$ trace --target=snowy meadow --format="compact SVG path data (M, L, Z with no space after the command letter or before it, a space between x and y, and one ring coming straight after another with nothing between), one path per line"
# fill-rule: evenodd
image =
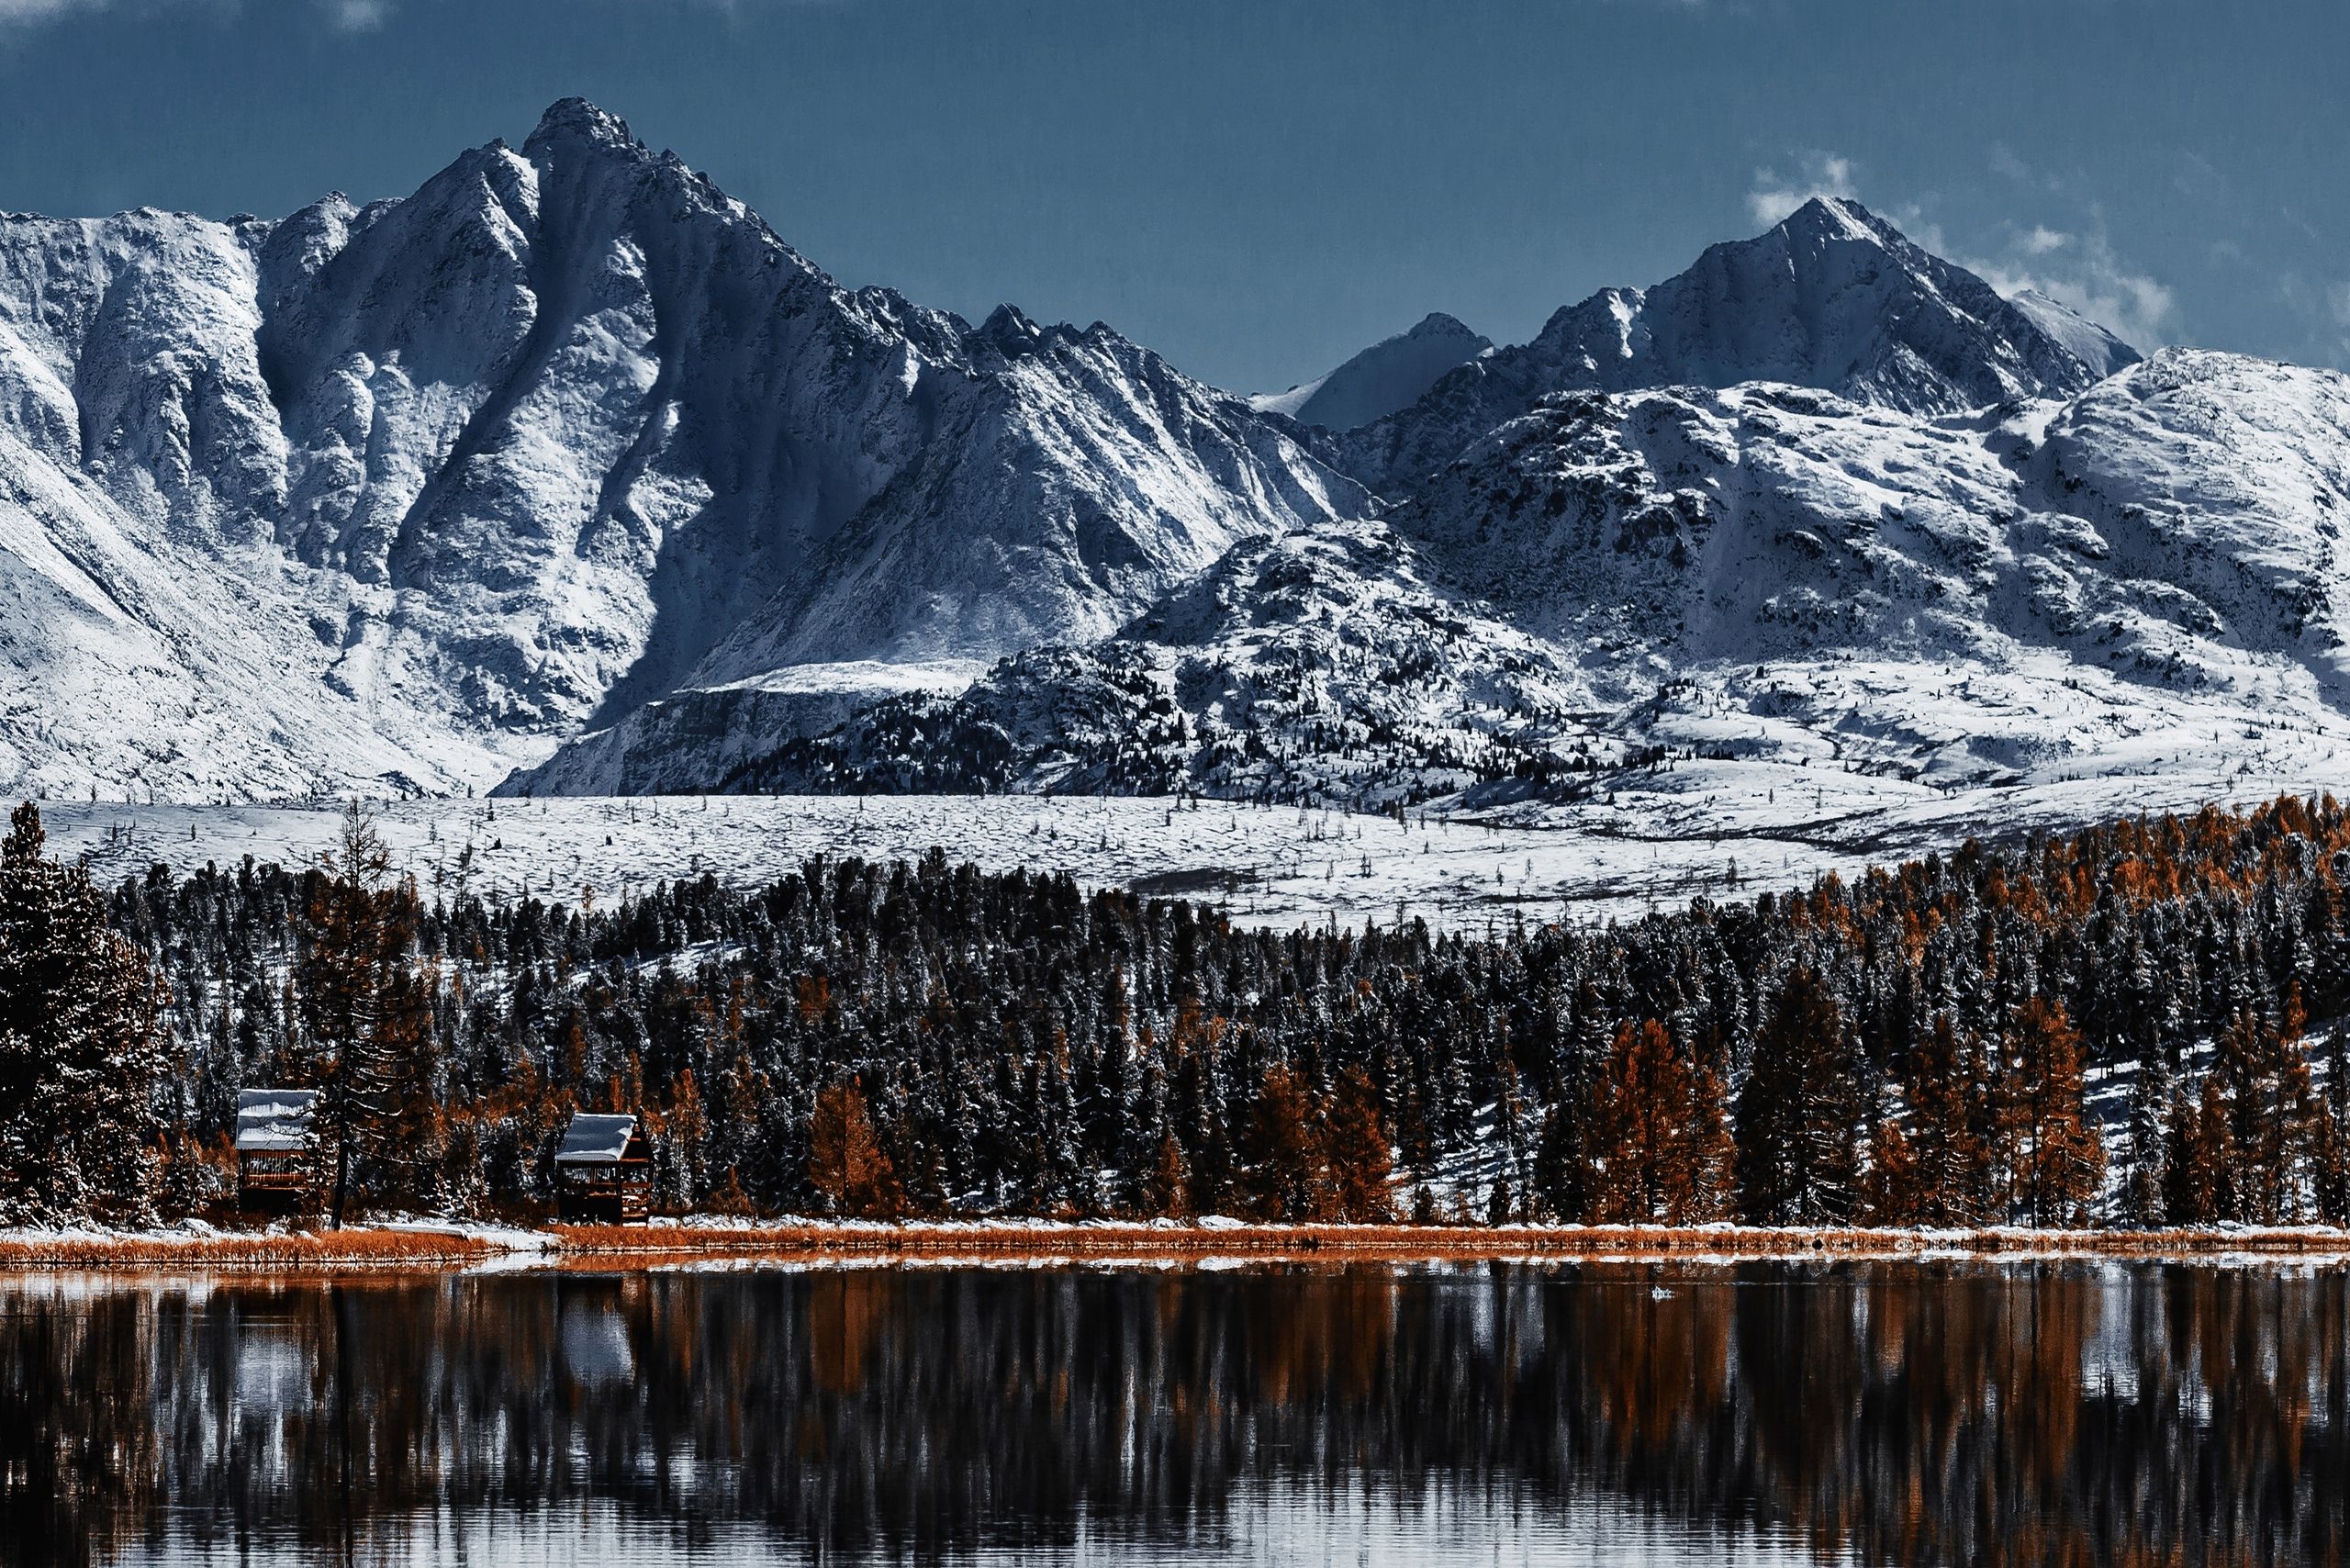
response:
M1746 897L1954 847L1971 836L1999 843L2130 815L2243 804L2284 793L2320 794L2350 778L2350 757L2329 737L2243 756L2110 748L2085 773L2078 759L2041 769L2015 786L1953 789L1807 762L1684 760L1618 775L1610 790L1572 805L1527 801L1408 809L1403 816L1151 797L788 796L420 800L380 804L379 831L426 891L609 902L659 883L711 875L729 887L759 886L818 856L914 860L934 847L988 870L1067 871L1085 884L1211 902L1241 923L1280 926L1419 918L1440 929L1475 933L1507 921L1628 919L1702 898ZM84 857L102 885L164 863L184 876L209 864L312 864L333 845L340 818L336 802L229 806L42 801L54 853Z

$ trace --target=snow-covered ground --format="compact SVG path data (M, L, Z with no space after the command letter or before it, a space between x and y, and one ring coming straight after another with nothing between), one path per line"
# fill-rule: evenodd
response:
M1618 776L1612 791L1574 805L1518 804L1473 812L1381 815L1126 797L684 797L409 801L378 806L381 828L402 865L432 890L609 902L662 880L711 874L733 885L764 883L819 854L911 859L934 847L988 868L1066 870L1089 886L1119 886L1214 902L1244 922L1281 925L1421 917L1445 928L1474 932L1505 920L1635 918L1646 910L1807 885L1818 876L1952 848L1971 835L1993 841L2131 815L2254 802L2283 792L2317 793L2350 778L2350 746L2318 736L2236 752L2240 739L2189 751L2165 736L2143 751L2115 747L2091 770L2053 765L2016 787L1956 789L1841 770L1835 762L1686 761ZM332 845L339 826L336 808L48 802L42 807L54 852L85 855L104 880L139 874L159 861L185 873L209 862L310 863Z

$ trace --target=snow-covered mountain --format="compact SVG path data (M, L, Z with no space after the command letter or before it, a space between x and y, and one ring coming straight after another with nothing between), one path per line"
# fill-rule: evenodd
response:
M1406 493L1503 421L1527 412L1543 396L1569 389L1612 391L1680 385L1717 387L1766 380L1815 387L1903 412L1938 416L2020 398L2064 397L2092 385L2117 356L2136 356L2114 341L2091 363L2047 329L2045 311L2022 309L1977 276L1918 247L1884 219L1847 198L1816 197L1761 237L1710 246L1689 270L1650 288L1608 288L1554 314L1532 341L1487 353L1448 373L1413 405L1340 437L1330 449L1338 463L1383 495Z
M1380 341L1320 377L1281 393L1253 395L1248 401L1259 410L1281 413L1306 424L1344 431L1413 405L1443 375L1493 347L1489 340L1447 314L1431 313L1405 332Z
M0 219L0 528L17 612L0 618L11 787L197 794L297 791L317 781L444 790L488 784L594 721L621 716L683 682L715 685L789 666L821 698L823 666L861 661L987 661L1042 640L1102 634L1248 536L1364 509L1369 498L1261 417L1104 329L1040 329L1007 308L977 328L881 289L844 290L674 155L652 153L610 116L577 99L554 106L520 151L497 142L464 154L408 199L360 207L334 196L277 224L141 211L99 221Z
M1243 545L1111 638L1008 658L959 696L934 690L878 702L827 734L697 767L688 713L635 746L632 789L1172 791L1313 802L1384 803L1466 790L1479 800L1583 800L1622 769L1679 757L1807 769L1820 766L1945 787L2165 764L2211 777L2295 735L2350 740L2344 560L2336 520L2350 507L2350 378L2232 356L2170 350L2071 398L1926 420L1785 384L1557 395L1498 429L1380 522L1329 524Z
M2278 655L2329 692L2350 684L2343 636L2350 580L2337 521L2350 503L2350 378L2195 351L2166 351L2062 405L2011 405L1947 419L1920 420L1813 390L1764 383L1726 389L1561 395L1496 431L1391 518L1449 580L1491 599L1516 622L1582 652L1586 667L1621 671L1617 700L1696 664L1807 656L1840 648L1889 656L1995 661L2018 645L2045 645L2155 685L2210 689L2229 682L2248 655Z
M2177 749L2243 741L2250 727L2350 731L2344 615L2350 574L2337 524L2350 504L2350 378L2233 356L2169 350L2063 403L2015 404L1930 420L1785 385L1561 396L1493 433L1391 518L1447 579L1490 599L1510 621L1574 651L1624 738L1757 756L1831 736L1836 755L1906 775L1970 780L2170 734Z
M26 792L254 797L330 787L523 793L778 789L1192 790L1246 798L1385 803L1441 795L1606 812L1630 770L1753 767L1761 778L1901 778L1911 790L2091 770L2218 769L2273 747L2350 740L2349 379L2221 353L2135 352L2052 298L2001 296L1851 202L1823 200L1648 290L1612 290L1559 312L1531 343L1494 350L1441 317L1264 408L1209 388L1104 327L1040 326L1007 306L977 326L881 289L845 290L700 176L576 99L554 106L524 145L476 148L400 202L322 201L278 223L140 211L101 220L0 219L0 780Z
M1475 340L1455 322L1436 316L1310 386L1256 405L1322 427L1340 424L1345 403L1400 390L1404 372L1438 373L1434 387L1409 407L1339 434L1318 429L1307 436L1324 456L1403 493L1426 487L1437 494L1413 509L1447 577L1414 586L1500 603L1519 624L1544 635L1593 634L1577 623L1593 616L1619 622L1611 645L1647 650L1639 659L1613 660L1578 644L1561 655L1616 700L1641 700L1678 657L1668 614L1662 636L1605 571L1565 581L1546 562L1516 562L1508 546L1481 561L1453 551L1442 517L1481 484L1475 470L1444 472L1451 457L1563 386L1740 386L1764 381L1837 391L1910 424L1997 403L2082 390L2135 354L2093 324L2041 296L2013 305L1975 276L1925 252L1855 203L1820 199L1754 240L1713 247L1687 273L1649 290L1612 290L1557 314L1533 343L1453 358ZM834 738L816 742L839 709L811 707L793 680L771 678L789 661L771 644L739 661L720 684L681 691L579 739L540 769L515 777L509 791L708 788L726 778L886 787L985 778L992 786L1089 787L1088 778L1179 778L1205 789L1267 788L1260 771L1245 784L1192 725L1172 750L1154 742L1147 767L1129 745L1106 774L1101 735L1113 710L1089 669L1136 693L1135 671L1172 667L1164 647L1131 634L1013 660L957 705L947 690L968 668L922 665L902 696ZM1543 758L1586 738L1568 725L1508 765L1547 769ZM1341 768L1291 784L1308 793L1341 789ZM1364 593L1349 619L1376 624L1382 596ZM1490 741L1465 747L1452 736L1446 756L1490 753ZM1248 619L1237 613L1217 635L1244 639ZM763 737L780 743L778 761L756 765ZM1266 734L1267 755L1296 746ZM1388 722L1373 706L1360 720L1373 728ZM1248 722L1280 728L1269 708ZM1499 766L1491 756L1470 769L1489 775Z

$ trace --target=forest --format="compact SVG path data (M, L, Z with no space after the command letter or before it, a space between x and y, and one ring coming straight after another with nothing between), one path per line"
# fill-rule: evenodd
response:
M235 1184L228 1137L241 1086L317 1087L333 1213L545 1217L557 1139L574 1110L635 1112L649 1133L662 1211L843 1216L1244 1215L1267 1219L2165 1226L2350 1221L2350 1073L2337 1021L2350 999L2350 810L2289 795L2248 811L2140 819L1996 847L1978 844L1861 876L1606 924L1518 924L1480 938L1404 924L1255 930L1206 904L1080 887L1064 875L823 857L755 890L702 876L611 904L440 898L397 876L364 808L347 812L340 848L313 865L154 869L109 889L46 854L37 810L20 806L0 853L0 1221L133 1223L221 1211Z

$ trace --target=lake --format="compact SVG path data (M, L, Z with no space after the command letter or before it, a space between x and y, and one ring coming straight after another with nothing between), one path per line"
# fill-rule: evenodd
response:
M325 1279L0 1276L0 1547L12 1562L657 1563L739 1561L1215 1563L2339 1562L2350 1540L2350 1274L2338 1264L1920 1262L1083 1267L719 1269L608 1274L550 1271Z

